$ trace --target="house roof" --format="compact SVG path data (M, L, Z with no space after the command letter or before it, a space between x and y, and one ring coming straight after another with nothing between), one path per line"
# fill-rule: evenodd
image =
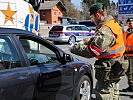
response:
M44 3L41 3L39 9L40 10L47 10L51 9L55 6L57 5L62 6L60 7L64 10L62 11L66 11L66 9L64 5L63 5L61 1L44 1Z

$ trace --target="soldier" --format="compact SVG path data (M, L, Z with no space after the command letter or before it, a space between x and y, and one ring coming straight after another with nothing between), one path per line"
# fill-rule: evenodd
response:
M107 15L107 13L104 5L102 4L104 3L96 3L91 6L89 12L90 10L90 17L93 22L97 25L95 36L89 39L84 39L83 42L76 44L70 49L71 52L78 55L89 58L94 57L98 58L97 59L94 65L95 67L95 78L97 79L96 88L95 86L96 94L96 100L119 100L119 86L118 82L120 81L122 74L123 70L122 65L121 67L123 61L122 60L123 53L125 52L125 48L123 39L123 35L121 27L119 25L114 19L111 15Z
M124 56L128 59L129 63L129 66L127 71L126 74L128 81L129 88L128 86L127 88L122 90L122 92L133 92L133 17L127 19L127 24L128 28L126 32L123 34L125 35L123 35L126 48L126 50L124 54Z

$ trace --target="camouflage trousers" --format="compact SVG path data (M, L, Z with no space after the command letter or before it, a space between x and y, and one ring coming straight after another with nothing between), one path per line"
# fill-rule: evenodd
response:
M132 87L133 87L133 57L129 57L127 58L129 62L129 66L127 71L126 74L128 81L128 85Z
M119 86L118 82L119 82L121 78L121 74L119 73L123 70L120 68L122 68L120 60L120 58L116 59L101 59L96 61L94 65L95 67L95 78L97 79L96 88L95 86L96 96L96 100L120 100L119 95Z
M106 81L97 81L95 89L96 93L96 100L120 100L119 95L119 83L118 85L119 80L113 80L111 81L112 80L108 81L104 82Z

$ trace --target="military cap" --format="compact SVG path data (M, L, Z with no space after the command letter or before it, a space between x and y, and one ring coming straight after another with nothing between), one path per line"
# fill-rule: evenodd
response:
M126 22L132 22L133 21L133 17L129 17L131 18L128 18Z
M104 4L103 6L103 3L97 3L95 4L94 4L90 7L89 12L90 10L90 15L94 14L95 13L100 9L103 8Z

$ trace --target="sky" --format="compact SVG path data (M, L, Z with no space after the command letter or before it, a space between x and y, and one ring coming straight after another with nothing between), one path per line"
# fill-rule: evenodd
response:
M79 9L80 9L80 5L82 0L71 0L71 1L74 5L76 7ZM117 0L113 0L115 3L119 1ZM109 1L111 2L112 0Z

